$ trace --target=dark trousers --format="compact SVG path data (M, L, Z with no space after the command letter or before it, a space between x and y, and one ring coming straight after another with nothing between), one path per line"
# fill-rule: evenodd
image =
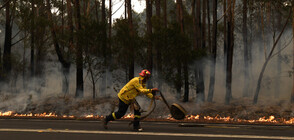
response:
M119 108L117 112L114 112L107 116L106 115L106 119L107 123L109 121L113 121L117 119L119 119L125 115L129 106L129 104L125 104L124 102L119 99ZM138 109L137 111L134 107L134 122L133 124L134 128L138 128L139 126L139 119L141 115L141 113Z

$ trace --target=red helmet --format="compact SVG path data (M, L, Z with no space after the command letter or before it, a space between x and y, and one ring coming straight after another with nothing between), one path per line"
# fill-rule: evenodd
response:
M151 73L146 69L145 69L140 72L142 73L139 73L140 76L145 77L150 77L151 75Z

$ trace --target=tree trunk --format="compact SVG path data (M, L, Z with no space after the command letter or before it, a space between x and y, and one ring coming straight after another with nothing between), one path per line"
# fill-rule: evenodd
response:
M125 0L125 2L124 6L125 10L124 15L125 19L127 19L127 8L128 10L127 6L128 8L127 3L128 0Z
M100 86L100 91L101 95L105 95L106 94L107 80L107 74L106 74L108 62L107 58L108 60L107 41L106 43L107 38L106 29L107 31L106 25L107 27L106 21L107 23L106 15L105 0L102 0L102 17L101 21L103 25L102 34L103 34L102 37L102 53L104 61L103 64L104 67L103 68L101 80L102 80Z
M70 62L66 61L62 53L58 40L54 26L55 26L54 23L55 23L52 18L51 8L50 4L50 0L46 0L47 4L47 11L49 22L51 33L52 38L55 50L58 57L59 62L62 64L63 74L64 72L63 87L63 93L67 93L68 91L68 79L67 79L69 72L70 66ZM72 43L72 40L69 41ZM70 16L69 12L68 15L69 16Z
M101 4L102 7L101 8L102 12L101 10L102 16L101 18L103 19L101 19L104 24L106 21L106 15L105 4L105 0L100 0L102 1L102 6Z
M204 93L204 80L203 73L202 60L198 60L198 62L196 62L195 74L196 84L196 88L197 102L202 103L200 102L204 102L205 98ZM193 30L196 30L196 46L195 50L198 51L205 48L203 48L205 44L206 43L202 43L204 40L204 35L203 37L204 32L202 32L201 16L201 0L196 0L196 18L195 20L196 24L196 28ZM203 18L205 18L204 16Z
M227 37L228 41L227 58L226 75L226 90L225 103L228 104L229 104L232 97L231 85L232 83L232 74L233 56L234 43L233 32L233 9L232 0L228 0L228 8L228 14L227 31L228 29Z
M148 55L147 62L147 69L152 72L153 61L152 58L152 42L151 38L152 34L152 25L151 21L152 13L152 0L146 0L146 16L147 32L147 45L148 43L147 50L147 57Z
M156 44L157 60L157 72L158 88L161 89L162 85L161 79L162 73L162 50L163 46L166 46L166 39L165 36L162 44L160 40L159 42L157 39ZM156 9L156 16L159 20L160 23L159 26L158 32L163 33L162 31L163 31L162 27L162 23L165 23L165 19L162 19L161 16L161 0L157 0L155 1Z
M264 17L264 13L265 7L263 4L261 7L262 8L261 11L261 26L262 36L263 46L264 56L265 60L267 56L267 40L265 38L265 23L264 22L266 17Z
M183 14L182 0L178 0L176 1L177 5L177 19L180 26L181 32L183 35L184 33L184 23L183 25L184 21Z
M183 68L184 72L184 85L185 83L184 88L184 98L183 102L188 102L189 100L189 74L187 60L185 60Z
M196 0L196 21L195 19L196 23L196 34L197 32L196 45L197 43L195 50L196 48L196 50L201 48L201 0Z
M182 71L181 67L182 68L181 62L182 61L178 60L177 65L177 72L175 81L177 82L175 84L177 96L178 100L181 96L182 81L182 73L181 75Z
M131 80L134 76L134 46L133 42L134 41L130 41L130 45L129 48L130 46L129 52L130 50L129 63L128 69L129 71L129 80ZM132 39L134 35L133 27L132 14L131 0L126 0L127 7L128 19L129 27L129 31L131 39L129 40L133 40Z
M22 84L23 88L25 91L27 87L26 86L26 73L25 75L26 71L26 63L24 63L22 66L22 81L23 79ZM23 58L22 58L24 62L26 62L26 49L27 48L23 47ZM23 46L25 46L27 44L27 40L24 40L23 42ZM24 31L24 36L27 36L27 31ZM1 61L1 57L0 55L0 59ZM0 61L0 65L2 64ZM0 53L1 55L1 50ZM1 69L1 66L0 67Z
M277 60L278 60L277 63L277 79L275 83L275 98L278 98L280 94L280 84L282 69L281 71L282 66L281 65L283 60L282 59L281 51L278 51ZM277 19L275 22L275 18L272 18L273 22L278 24L273 28L276 28L279 33L281 30L282 25L280 21L282 21L281 6L282 5L278 5L277 7L277 9L278 7L277 12L272 12L273 14L277 13L278 15L277 14ZM277 49L280 50L282 49L281 43L280 41L277 45Z
M293 15L294 11L294 0L292 0L292 27L293 41L294 39L294 13ZM294 103L294 75L292 72L292 78L293 80L292 87L291 102L292 103ZM293 57L294 55L294 40L293 42ZM294 56L293 59L293 63L292 61L293 64L293 68L294 66Z
M163 17L164 23L163 22L164 26L165 30L167 27L167 4L166 0L164 0L163 5L164 16L163 14L164 18Z
M202 36L201 40L202 38L201 50L205 50L206 48L206 15L207 1L203 1L202 4L203 4L202 7L202 21L201 26ZM204 74L203 76L204 72L203 71L205 66L204 65L203 60L200 60L199 65L199 89L200 87L199 91L201 95L200 98L203 103L205 100L205 93L204 89L205 91L204 80Z
M258 27L260 30L258 34L257 35L258 40L262 40L263 42L263 46L259 46L259 55L261 59L264 55L264 60L266 57L265 45L264 41L265 43L264 38L264 25L263 21L264 23L263 10L264 7L261 3L259 6L259 17L260 15L259 20L258 26L260 27Z
M6 5L6 13L5 30L5 40L4 44L3 61L3 66L6 79L7 78L9 77L11 70L11 50L12 34L11 19L10 8L10 4L9 1Z
M248 53L249 71L250 77L252 77L251 75L252 71L251 73L252 63L252 54L253 38L253 16L252 16L254 11L253 2L255 1L248 1L248 7L249 5L248 11L249 9L249 16L250 14L249 18L250 18L248 22L249 22L249 26L250 32L249 31L250 36L249 34L248 47Z
M109 0L109 25L108 40L107 55L108 53L107 58L108 62L106 68L107 68L106 71L106 81L107 79L106 83L106 94L108 93L107 90L108 88L107 87L110 87L112 84L112 77L111 70L112 72L112 67L111 67L113 62L112 57L112 0Z
M212 102L213 100L214 89L215 81L215 71L217 51L217 0L213 0L213 25L212 34L212 44L211 57L212 62L210 68L210 77L209 90L207 100L208 102Z
M44 47L44 43L46 31L45 28L38 26L36 26L34 30L35 30L34 34L35 38L35 45L34 43L36 55L35 62L35 66L34 75L38 77L41 77L44 71L41 69L40 68L44 67L43 64L44 58L46 54L45 55ZM46 11L46 8L43 8L45 4L45 1L42 1L37 4L35 15L36 20L40 15L48 13ZM42 81L43 82L42 84L46 83L44 82L46 81ZM37 25L39 24L37 23L33 23Z
M211 31L210 16L210 5L209 1L206 1L206 5L207 9L206 7L207 11L207 20L208 24L207 22L208 27L207 25L207 31L208 29L207 35L208 49L211 53L212 49L211 42Z
M62 37L64 34L64 0L60 1L62 2L61 7L61 16L62 30ZM63 48L64 50L64 45Z
M277 46L277 44L281 37L288 23L291 16L291 12L290 12L286 22L283 27L277 39L274 43L272 48L269 54L266 58L266 59L265 63L264 63L259 76L257 85L254 96L253 103L255 104L257 103L260 89L261 83L265 69L268 63L271 58L276 46ZM292 98L291 99L292 101Z
M32 4L32 11L31 16L32 14L31 23L31 52L30 67L30 72L31 76L34 76L35 72L35 57L34 59L35 55L35 36L34 31L35 27L34 23L35 25L34 21L35 22L34 20L35 16L35 0L31 0Z
M96 86L95 79L93 75L93 71L91 69L90 74L91 72L92 86L92 95L93 93L92 98L95 99L96 97Z
M248 15L250 15L247 20L248 20L248 25L247 29L248 35L247 39L248 39L247 45L248 53L248 67L249 81L252 80L253 75L252 74L252 56L253 52L252 54L253 42L253 38L257 37L256 36L256 33L253 32L254 29L253 24L253 20L254 16L253 15L254 9L253 5L254 1L247 0L248 4ZM248 85L252 87L248 89L248 96L250 96L250 98L253 94L252 84L251 86L250 84Z
M248 53L249 55L248 46L248 40L247 35L248 37L247 30L247 0L243 0L243 30L242 28L243 32L243 37L244 53L244 82L243 93L243 97L248 97L249 95L249 90L248 92L249 86L249 81L250 83L249 78L249 58Z
M161 8L161 0L155 0L156 16L159 18L161 17L161 10L160 12ZM160 23L162 23L161 21Z
M3 69L2 64L2 48L0 44L0 79L3 79L2 76L2 67ZM0 81L1 81L2 80L0 80Z
M91 59L89 55L86 56L85 58L87 62L88 60L88 71L90 74L90 80L92 84L92 98L95 99L96 97L96 81L98 80L95 80L95 76L93 75L95 75L93 71L92 64L93 64L90 59ZM89 52L85 52L86 54L89 54Z
M73 25L72 8L71 4L72 4L71 0L66 0L67 2L67 24L69 28L69 45L68 47L70 51L72 51L74 47L73 38L73 29L74 29ZM69 63L68 61L69 65L66 65L62 64L64 77L63 80L63 84L62 89L64 94L67 94L69 90L68 91L69 85L69 80L68 80L70 69L70 61Z
M153 64L153 47L152 42L153 44L152 37L152 25L151 21L152 15L152 0L146 0L146 17L147 31L146 35L147 39L147 68L152 74ZM153 86L152 81L149 80L148 82L148 86L151 87Z
M193 46L196 51L197 49L197 45L198 47L197 41L198 37L197 33L198 27L198 23L196 22L197 18L196 20L196 15L195 10L196 0L193 0L192 4L191 8L192 6L192 14L193 28L193 38L195 38L191 40L193 40Z
M203 4L202 7L202 22L201 26L202 24L201 28L202 26L201 32L202 30L202 45L201 45L203 49L206 48L206 6L207 8L206 3L208 1L205 0L201 3Z
M83 78L83 49L80 43L79 38L76 38L77 42L76 43L76 92L75 97L77 97L82 98L83 96L84 87ZM76 19L76 29L78 33L81 29L81 21L80 6L80 2L79 0L75 0Z
M184 97L183 102L188 102L189 100L189 78L187 58L185 58L183 59L184 63L183 61L184 78ZM183 11L183 7L182 0L178 0L176 1L177 3L177 16L178 22L180 26L181 31L181 35L185 36L184 28L184 24ZM179 87L177 88L181 89L182 85L180 81L182 80L181 77L181 64L182 62L177 63L179 64L178 69L179 81L180 79L179 83ZM180 95L180 90L178 90L178 94Z
M100 7L100 2L96 0L95 1L95 8L96 20L98 24L99 22L99 12L98 11ZM69 0L67 0L67 1L68 1Z
M110 60L111 58L111 54L112 50L111 46L111 42L112 28L112 0L109 0L109 35L108 33L109 44L108 48L109 52L108 51L109 55Z
M224 20L224 30L223 28L224 34L223 33L224 41L224 68L226 69L224 69L226 72L227 60L227 50L228 46L227 41L228 43L227 33L228 35L227 26L227 13L228 15L227 9L228 11L227 6L227 0L223 0L223 4L224 18L223 16Z
M193 29L193 46L195 51L197 51L199 46L198 47L198 43L199 37L198 39L199 25L198 27L199 23L198 12L197 13L197 18L196 15L196 9L195 11L196 0L193 0L192 3L192 13ZM198 69L196 65L195 72L195 79L197 83L198 80ZM198 91L197 93L198 89L197 84L196 85L196 89L197 99L198 97ZM199 8L198 6L197 8Z
M71 0L67 0L67 14L68 22L67 22L69 29L70 33L68 34L70 34L69 41L69 46L70 44L69 48L73 48L73 29L74 29L73 25L72 8L71 4L72 4Z

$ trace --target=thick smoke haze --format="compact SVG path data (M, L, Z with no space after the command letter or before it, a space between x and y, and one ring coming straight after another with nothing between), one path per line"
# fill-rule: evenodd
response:
M218 113L224 115L232 115L237 117L256 116L256 111L261 111L271 114L276 114L282 116L294 116L294 111L289 104L293 82L291 77L292 71L292 49L291 45L287 46L284 45L292 44L291 36L292 32L289 28L284 34L280 41L281 47L285 49L281 50L282 61L278 62L278 55L275 55L268 64L263 77L258 104L252 105L253 96L256 88L258 76L265 61L264 51L260 52L260 47L264 46L263 40L254 40L252 47L252 58L250 78L249 93L249 97L243 97L244 81L244 69L243 46L239 41L235 43L233 66L232 93L233 98L230 105L224 105L224 99L226 90L225 81L225 73L222 44L222 40L218 42L218 54L216 67L215 88L213 103L196 103L196 90L195 79L192 70L198 65L190 65L190 84L189 102L185 103L182 102L182 96L178 96L172 84L165 81L156 79L155 75L153 79L154 87L158 86L159 81L163 85L161 90L170 105L177 102L185 107L189 114L209 114L214 115ZM92 86L86 71L84 69L84 99L78 99L74 98L76 85L76 73L74 64L71 68L69 77L69 89L68 93L62 93L62 81L64 76L62 72L61 66L54 54L47 59L42 68L36 68L42 70L44 75L30 79L26 77L22 77L20 73L10 83L1 83L0 100L0 111L14 111L20 113L32 113L54 112L58 114L84 116L90 114L107 116L111 111L115 100L117 100L117 94L127 81L123 70L115 70L106 77L112 77L112 79L107 79L109 84L105 93L100 93L99 89L102 81L101 78L96 84L96 99L92 99ZM165 104L161 101L156 101L157 107L151 117L167 117L169 112ZM210 69L209 67L211 62L208 58L204 58L205 97L207 97ZM144 110L147 110L151 100L139 96L138 101ZM272 36L268 35L266 39L267 55L272 47L273 41ZM281 63L281 73L277 75L277 64ZM137 66L135 70L136 77L142 68ZM280 84L280 90L276 94L276 83ZM274 54L278 52L278 46L274 52Z

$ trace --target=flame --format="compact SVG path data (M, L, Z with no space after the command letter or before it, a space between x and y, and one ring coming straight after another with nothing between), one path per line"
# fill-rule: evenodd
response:
M130 113L128 114L121 118L127 119L134 118L134 115Z
M64 118L74 118L74 116L72 115L68 116L66 115L61 116Z
M92 113L91 115L87 115L86 118L93 118L94 116Z
M229 116L225 117L221 117L218 115L214 117L208 116L203 116L203 120L208 121L213 121L230 122L236 122L243 123L241 122L254 123L271 123L278 124L276 123L285 124L294 124L294 118L291 118L288 120L282 118L278 119L281 121L278 121L273 115L268 117L264 116L265 117L260 117L259 119L255 120L236 119L232 118ZM185 119L186 120L201 120L200 117L200 115L187 115Z
M291 120L285 121L286 124L294 124L294 118L289 119Z
M13 113L13 111L8 111L3 113L1 112L0 111L0 116L11 116Z
M190 115L189 115L187 115L185 119L182 121L199 121L201 120L207 122L213 121L213 122L217 121L221 122L225 122L250 123L265 123L282 124L286 124L290 125L294 124L294 117L288 119L282 118L277 118L273 115L268 117L264 116L259 118L260 119L250 120L233 118L229 116L223 117L219 115L213 116ZM52 118L58 118L73 119L78 117L71 115L57 115L57 114L53 112L47 113L46 112L42 113L33 113L23 114L19 114L13 111L7 111L5 112L0 112L0 117L19 117L17 118L25 117L29 117ZM92 119L101 119L105 118L104 116L100 115L89 114L79 118ZM170 114L166 117L159 118L171 121L176 121ZM121 118L124 119L131 119L135 116L131 113L128 114Z
M191 115L186 117L188 120L194 120L192 119L197 120L199 119L199 115L195 115L194 117L194 115Z
M204 121L205 120L209 120L207 121L211 120L224 121L226 122L229 121L233 121L233 118L229 117L231 116L225 117L221 117L218 115L214 117L208 116L203 116ZM187 115L186 118L188 120L200 120L200 115Z

